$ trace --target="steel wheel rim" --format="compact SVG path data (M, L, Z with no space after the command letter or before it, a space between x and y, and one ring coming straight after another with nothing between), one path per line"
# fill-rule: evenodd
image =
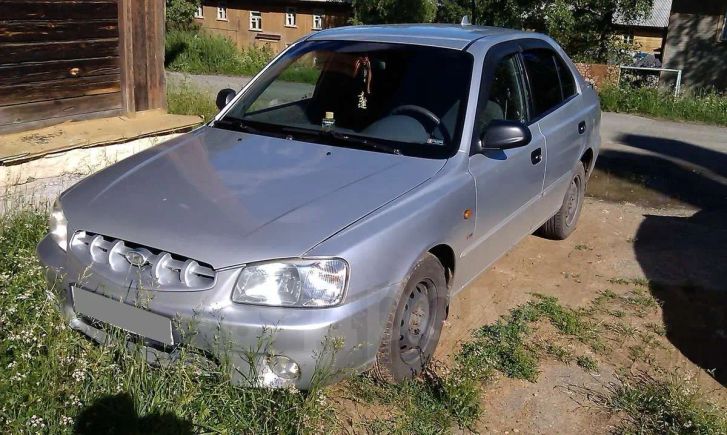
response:
M402 361L408 364L412 364L418 360L429 339L431 326L435 309L435 299L430 296L436 294L436 287L431 280L426 279L417 283L408 293L403 296L407 298L401 318L399 334L399 349Z
M580 185L580 181L578 177L577 177L572 180L567 193L566 220L566 225L571 226L574 222L577 214L579 202Z

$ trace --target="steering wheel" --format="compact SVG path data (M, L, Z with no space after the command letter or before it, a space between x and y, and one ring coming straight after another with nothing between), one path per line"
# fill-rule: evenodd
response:
M395 115L405 113L413 113L423 115L432 125L431 129L427 130L427 133L431 134L439 125L441 122L440 118L435 114L429 110L423 107L416 105L402 105L397 107L390 112L390 115Z

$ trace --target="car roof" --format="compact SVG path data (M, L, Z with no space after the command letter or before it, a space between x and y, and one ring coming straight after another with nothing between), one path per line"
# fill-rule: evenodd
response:
M514 38L533 36L533 33L510 29L484 26L441 24L399 24L397 25L379 25L351 26L332 28L318 32L306 39L311 40L346 40L397 43L404 43L456 49L464 49L476 40L487 37L509 35Z

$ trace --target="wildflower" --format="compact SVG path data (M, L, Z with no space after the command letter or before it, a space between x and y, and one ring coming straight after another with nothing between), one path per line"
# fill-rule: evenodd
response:
M84 381L85 377L85 373L84 369L80 368L73 371L72 375L73 379L78 382Z
M61 425L65 426L69 426L73 424L73 419L70 417L64 415L62 416L60 421Z
M30 421L29 419L28 425L33 428L45 428L45 424L43 418L39 417L35 415L32 415Z

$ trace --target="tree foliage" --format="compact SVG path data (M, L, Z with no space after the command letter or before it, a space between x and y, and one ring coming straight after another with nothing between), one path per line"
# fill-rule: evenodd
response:
M571 56L580 61L616 62L625 47L620 38L616 38L619 28L616 22L618 17L623 22L635 21L648 15L654 0L475 0L476 15L470 19L476 24L532 30L548 34L558 41ZM436 21L441 22L459 23L463 15L472 15L471 0L440 0Z
M404 23L426 23L431 22L436 18L437 5L436 0L353 0L352 6L353 12L352 23L357 24L381 24Z
M194 17L196 10L200 3L200 0L166 0L166 15L165 20L167 29L188 30L195 28Z

